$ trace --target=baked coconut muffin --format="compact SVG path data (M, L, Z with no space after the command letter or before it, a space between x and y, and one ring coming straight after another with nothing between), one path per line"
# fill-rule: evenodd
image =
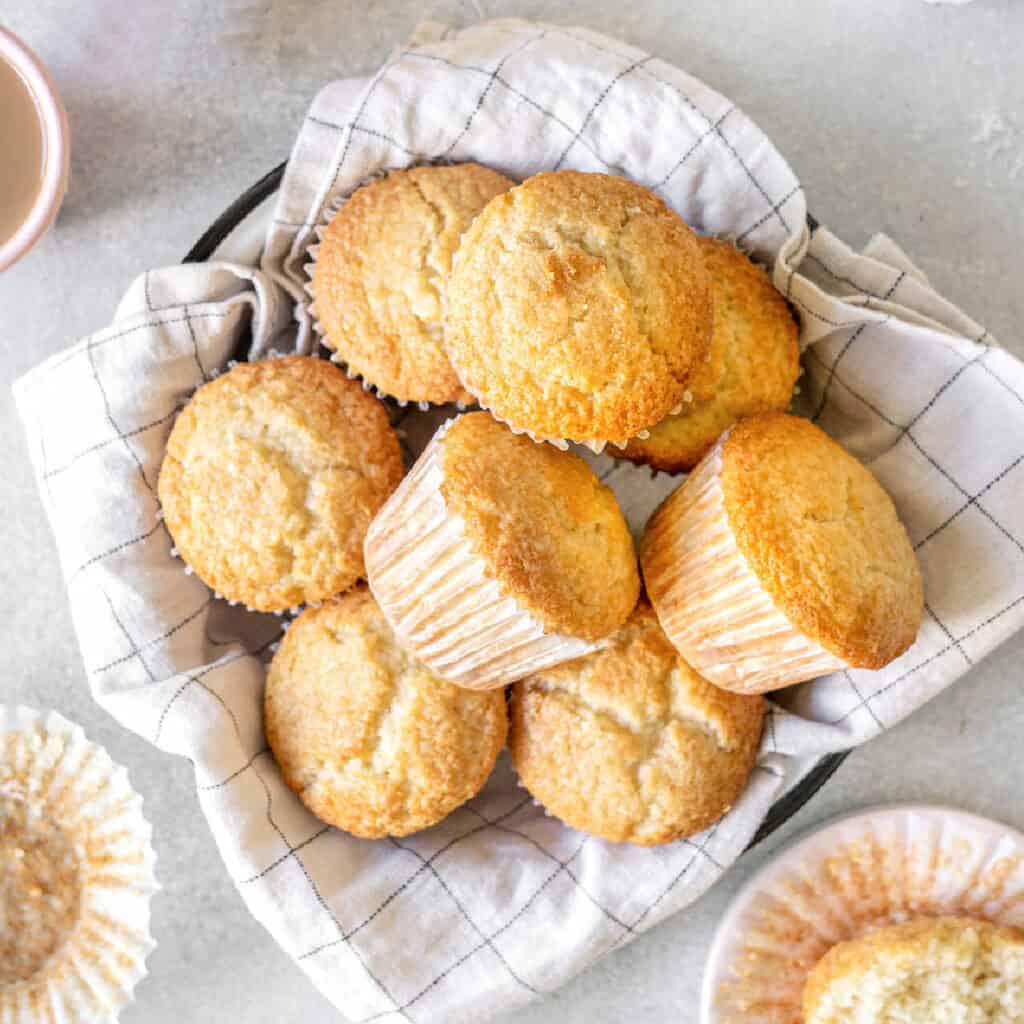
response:
M364 573L362 545L369 522L403 476L400 446L381 403L324 359L297 356L240 364L199 389L174 423L157 486L167 527L182 558L209 587L226 598L260 611L278 611L331 596L350 587Z
M621 443L657 423L683 401L692 375L706 360L712 332L711 281L693 231L652 192L625 178L560 170L539 174L492 200L465 234L452 264L444 338L446 349L464 386L497 417L538 440Z
M666 638L649 603L642 600L629 619L597 652L528 677L513 688L509 747L524 786L545 808L570 826L611 841L650 845L664 843L701 832L725 813L739 796L755 763L765 713L762 697L731 694L710 684L689 667Z
M849 667L879 669L903 653L915 640L924 609L920 569L905 530L887 493L863 465L810 421L778 412L745 419L729 430L682 485L666 499L648 523L641 544L641 562L648 593L669 638L697 671L719 686L739 692L765 692Z
M312 813L327 823L362 838L408 835L439 822L483 787L505 742L508 721L502 692L474 693L439 680L398 642L374 600L363 586L313 609L307 609L293 622L272 661L267 680L264 717L268 741L286 781Z
M623 451L612 449L609 453L671 474L691 470L729 426L746 416L788 409L799 372L798 326L781 294L776 290L766 272L729 242L703 236L698 241L712 278L714 298L714 324L709 359L690 387L692 396L679 413L667 417L650 429L649 437L633 439Z
M483 411L455 418L441 427L407 477L375 518L367 535L365 554L369 584L399 638L437 674L464 687L500 687L547 666L585 654L624 622L635 605L640 588L633 541L614 495L578 455L541 445L515 434Z
M514 182L497 172L474 163L446 166L422 166L394 172L357 190L328 223L316 253L311 285L315 316L323 332L325 345L335 352L335 358L380 391L402 401L441 403L471 400L458 381L442 346L443 314L451 261L463 233L490 199L512 187Z
M886 927L834 946L812 970L804 987L804 1024L904 1024L911 1021L932 1024L1007 1024L1024 1020L1024 933L974 918L921 918Z

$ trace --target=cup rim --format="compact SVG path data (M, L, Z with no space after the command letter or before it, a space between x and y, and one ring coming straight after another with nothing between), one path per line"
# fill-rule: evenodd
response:
M26 218L10 238L0 244L0 271L5 270L27 253L51 225L63 201L67 185L70 150L66 111L51 76L38 56L15 34L0 25L0 59L5 60L23 77L36 104L44 137L45 151L43 176L39 192Z

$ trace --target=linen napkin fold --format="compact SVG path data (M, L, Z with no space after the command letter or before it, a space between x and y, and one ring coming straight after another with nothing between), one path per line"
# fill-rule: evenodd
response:
M941 297L892 241L880 235L856 254L824 228L809 232L800 183L767 138L734 104L687 74L622 43L579 29L504 19L453 32L428 23L369 80L331 83L318 95L300 130L269 227L260 270L231 262L175 267L143 275L132 285L112 324L29 373L14 388L42 498L56 536L74 620L93 693L125 726L195 764L199 798L232 878L253 912L342 1012L353 1021L477 1022L544 993L701 895L741 853L774 800L822 754L858 744L899 721L970 668L1024 621L1024 369L982 329ZM624 174L654 189L699 231L730 237L774 269L774 280L799 314L805 367L798 407L867 463L893 496L921 560L927 601L925 622L915 646L882 672L841 672L783 693L772 703L757 768L737 806L705 834L650 850L610 844L568 829L529 801L504 758L483 792L435 828L409 838L368 843L323 826L285 788L262 735L261 702L266 652L280 632L280 620L226 607L173 558L154 489L172 419L191 393L248 343L251 357L315 348L305 293L307 253L327 212L374 173L427 160L478 160L517 178L559 166ZM677 480L601 456L590 460L614 487L635 530Z

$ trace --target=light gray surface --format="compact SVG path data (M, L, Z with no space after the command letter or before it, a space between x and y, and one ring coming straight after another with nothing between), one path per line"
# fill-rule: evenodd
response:
M23 263L0 276L0 360L6 382L108 320L119 296L137 271L178 260L224 205L286 154L305 108L322 81L372 70L422 16L459 24L484 16L516 14L591 27L623 38L687 69L736 100L772 136L804 182L812 211L853 245L884 229L903 245L938 286L1019 355L1024 355L1024 254L1024 75L1019 64L1024 5L1016 0L981 0L966 7L936 7L914 0L790 0L773 6L748 0L599 0L591 3L513 2L286 0L180 0L174 5L152 0L4 0L0 21L25 37L48 62L68 104L73 136L71 193L54 231ZM0 568L0 610L10 654L0 700L53 707L79 722L129 768L153 824L163 890L154 903L157 950L124 1022L332 1022L341 1019L250 917L229 882L193 797L190 769L122 730L91 702L73 638L53 543L43 517L7 389L0 396L0 436L10 457L0 484L6 526ZM787 838L840 811L898 798L949 802L1024 827L1022 637L1016 638L903 725L853 755L823 792L764 847L746 857L697 905L647 934L541 1003L504 1019L510 1024L696 1021L701 968L715 923L738 886Z

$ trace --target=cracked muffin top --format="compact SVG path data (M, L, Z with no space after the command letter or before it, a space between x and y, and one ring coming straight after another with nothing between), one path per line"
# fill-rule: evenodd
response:
M337 368L317 358L295 356L243 364L201 387L179 415L170 434L157 486L165 521L182 558L206 584L225 597L261 611L277 611L340 593L364 574L362 547L369 522L404 474L401 451L382 404Z
M401 400L440 403L472 399L463 390L442 347L443 313L451 260L464 231L490 199L512 187L513 182L497 172L475 163L449 166L424 166L396 171L357 190L327 225L314 265L312 286L316 316L324 332L324 343L354 372L388 395Z
M503 592L541 622L547 632L597 641L623 624L636 603L640 585L634 544L615 495L577 454L536 443L512 431L485 412L473 412L455 419L441 440L444 477L440 486L448 513L459 517L473 553L483 561Z
M658 470L673 473L691 470L730 425L744 417L763 412L787 410L800 369L797 325L782 295L775 289L767 273L729 242L703 236L698 241L713 279L714 325L709 361L691 385L692 400L683 404L682 410L655 425L646 439L634 438L623 452L613 451L609 454L649 465Z
M491 201L462 238L449 279L444 344L463 385L497 417L539 439L622 442L660 420L683 401L693 376L707 360L712 330L712 284L695 236L683 221L649 190L624 178L571 171L541 173Z
M854 667L878 669L912 645L921 622L923 603L922 578L913 548L889 496L868 469L808 419L773 412L746 419L731 429L723 445L721 479L727 516L739 550L775 604L796 628Z
M528 791L552 813L571 826L612 841L649 845L668 842L700 832L726 812L742 791L755 762L766 705L761 697L733 694L716 688L691 669L666 638L649 603L642 601L628 620L600 651L527 678L512 689L510 747L517 771Z
M267 739L287 783L318 818L361 838L407 835L435 824L477 793L488 777L503 746L508 726L504 691L470 691L441 680L402 648L372 596L362 586L296 618L269 666L264 709Z

